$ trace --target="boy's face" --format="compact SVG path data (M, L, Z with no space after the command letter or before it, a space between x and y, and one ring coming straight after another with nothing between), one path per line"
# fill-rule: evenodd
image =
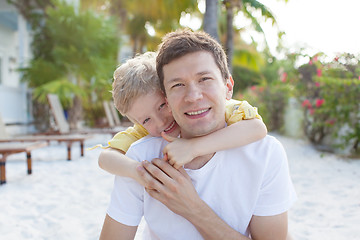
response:
M199 52L190 53L172 61L168 64L164 65L163 69L164 75L164 84L168 103L172 111L174 117L181 128L181 135L185 138L190 138L198 136L202 136L208 134L225 127L225 104L226 100L231 98L233 85L230 78L224 83L221 73L211 53L204 51L197 51Z
M135 100L130 110L126 114L132 121L141 125L148 131L150 135L157 137L161 136L161 132L165 132L167 134L171 136L176 137L180 134L180 129L173 117L169 109L164 96L161 91L156 91L143 96L141 96Z

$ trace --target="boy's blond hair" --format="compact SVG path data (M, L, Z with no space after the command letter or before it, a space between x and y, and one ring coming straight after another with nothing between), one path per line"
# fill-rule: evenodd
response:
M114 73L113 77L114 81L112 85L112 95L114 100L114 104L117 109L122 115L126 115L133 103L138 97L151 93L160 89L160 85L158 77L156 70L156 53L152 52L148 52L128 60L117 68Z

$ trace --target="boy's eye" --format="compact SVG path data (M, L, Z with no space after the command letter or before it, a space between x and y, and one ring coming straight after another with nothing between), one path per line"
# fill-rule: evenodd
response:
M184 84L179 83L174 85L170 88L172 88L179 87L183 85Z
M166 104L167 103L163 103L159 106L159 110L161 110Z
M146 118L142 123L142 125L146 124L150 119L151 118Z

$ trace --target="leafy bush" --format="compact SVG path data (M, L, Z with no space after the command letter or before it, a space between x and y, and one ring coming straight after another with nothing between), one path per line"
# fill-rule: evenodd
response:
M278 83L266 84L255 86L248 88L244 95L239 94L235 96L239 99L246 100L253 106L258 108L258 111L267 127L269 131L282 131L282 127L284 126L284 116L285 108L287 104L291 91L291 85L279 82Z
M335 57L334 61L326 64L321 63L304 65L299 68L299 72L302 74L301 81L298 86L298 93L299 97L302 101L302 105L304 109L305 119L304 128L306 136L315 144L324 144L324 140L328 137L332 138L333 147L342 149L345 148L350 149L350 153L355 153L359 152L360 131L360 80L358 75L360 68L359 61L352 55L344 54L340 59Z

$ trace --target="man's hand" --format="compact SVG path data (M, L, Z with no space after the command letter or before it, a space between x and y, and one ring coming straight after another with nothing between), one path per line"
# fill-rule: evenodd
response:
M137 168L139 175L141 175L146 183L145 188L149 195L166 205L170 210L186 218L192 214L202 202L193 185L190 178L182 167L178 171L168 163L160 159L154 159L151 163L147 161L143 161L142 164L143 168Z
M162 132L161 135L166 141L171 142L163 149L163 153L166 157L164 160L169 162L174 168L178 169L182 167L184 165L190 162L196 157L197 157L195 153L194 152L195 149L192 144L192 141L189 139L178 138L172 137Z

